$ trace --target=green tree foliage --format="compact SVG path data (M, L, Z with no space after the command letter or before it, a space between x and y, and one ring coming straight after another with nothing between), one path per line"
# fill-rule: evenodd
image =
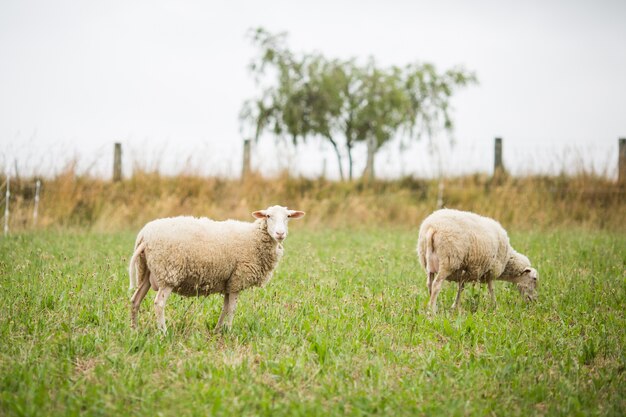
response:
M354 60L329 59L318 53L296 54L286 47L286 34L272 34L261 28L250 31L252 41L260 53L251 61L250 69L260 90L259 96L244 103L240 116L243 125L250 126L256 140L265 131L272 132L278 137L288 137L296 144L317 137L328 141L336 154L341 178L345 178L342 153L348 158L348 178L353 179L353 149L358 142L366 142L372 155L387 143L400 136L410 139L418 139L425 134L430 138L441 129L451 131L453 127L449 102L455 90L476 81L475 75L459 67L438 73L433 65L416 63L400 67L380 68L372 57L363 65ZM373 174L373 158L365 170Z

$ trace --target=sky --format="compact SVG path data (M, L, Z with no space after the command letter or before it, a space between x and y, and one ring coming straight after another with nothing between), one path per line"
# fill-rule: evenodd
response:
M0 0L0 166L24 174L51 175L76 160L80 171L106 177L111 175L113 142L122 142L124 175L130 175L134 166L169 173L238 176L241 170L242 139L248 134L237 119L243 102L259 93L246 67L256 52L246 36L248 29L262 26L272 32L287 32L289 48L301 52L319 51L329 57L366 59L372 55L383 66L431 61L441 71L459 64L476 73L480 83L460 91L452 98L455 144L440 136L434 139L439 152L433 152L426 140L416 141L401 152L398 141L388 144L376 155L376 171L381 177L450 175L492 171L494 137L503 137L503 164L514 173L556 173L565 170L585 169L616 178L618 139L626 135L626 1L605 0L485 1L389 1L136 1ZM287 168L296 175L336 177L338 171L332 149L320 139L296 149L265 134L253 148L252 166L269 176ZM358 176L365 165L365 146L355 148L355 171Z

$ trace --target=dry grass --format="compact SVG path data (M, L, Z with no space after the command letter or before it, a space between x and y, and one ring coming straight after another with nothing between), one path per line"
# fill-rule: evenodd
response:
M409 178L365 184L361 182L339 182L322 179L293 178L286 174L270 179L254 174L244 181L193 175L163 176L156 172L136 171L132 177L117 183L76 173L75 165L71 165L53 178L44 178L40 206L38 227L48 228L85 227L98 231L135 229L153 218L185 214L223 219L227 218L248 219L252 210L278 204L305 210L309 213L307 227L357 227L378 224L389 226L416 227L429 212L436 208L437 181ZM444 203L446 207L475 211L498 219L507 227L523 229L565 227L576 226L593 229L626 230L624 222L626 187L600 176L582 173L577 175L552 177L538 176L493 178L485 175L476 175L451 178L445 182ZM34 178L20 180L12 184L11 231L33 228Z

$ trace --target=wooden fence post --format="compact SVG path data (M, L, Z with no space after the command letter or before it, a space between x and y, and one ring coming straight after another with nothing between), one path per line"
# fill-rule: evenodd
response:
M617 162L617 182L626 183L626 138L619 138L619 158Z
M6 198L5 202L4 223L4 236L8 235L9 231L9 214L10 190L10 175L7 169L6 180L6 193L5 198Z
M496 137L494 144L494 176L498 174L503 172L504 170L502 159L502 138Z
M245 179L249 174L251 170L251 140L249 139L244 139L243 154L242 177L242 179Z
M36 187L34 200L33 219L33 225L37 227L38 217L38 212L40 197L41 181L38 179L36 182Z
M114 150L114 156L113 177L113 181L118 182L116 181L121 181L122 177L122 152L121 143L115 143Z

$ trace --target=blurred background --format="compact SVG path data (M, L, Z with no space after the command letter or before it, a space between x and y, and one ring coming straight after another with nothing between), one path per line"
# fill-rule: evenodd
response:
M623 229L626 141L618 154L618 141L626 136L626 2L614 0L586 1L366 1L268 2L132 1L56 1L2 0L0 9L0 168L5 174L0 184L5 230L45 226L85 226L103 230L133 228L154 217L183 214L247 218L250 211L278 203L313 212L306 223L345 226L378 223L415 226L434 208L445 206L478 211L519 227L582 226Z
M475 74L478 82L454 92L450 99L454 143L447 132L411 141L396 135L375 154L376 175L387 179L405 176L433 177L440 174L438 161L443 154L443 169L450 175L492 171L493 163L493 139L503 137L503 161L513 174L553 173L584 168L615 179L617 175L617 140L626 134L626 49L625 2L616 0L588 1L413 1L221 2L113 1L103 2L3 0L0 9L0 165L16 167L24 175L52 175L74 160L80 173L110 177L114 142L123 144L123 174L128 177L136 166L169 174L191 172L203 175L240 176L244 139L253 136L239 117L244 102L260 95L249 65L260 50L250 39L249 30L261 27L273 34L287 33L286 46L296 54L318 53L329 59L354 59L363 64L372 56L381 68L424 62L432 64L441 72L459 65ZM275 175L287 168L292 175L340 177L334 151L328 142L313 136L295 148L290 140L277 140L273 132L264 132L252 146L251 167L265 175ZM358 142L354 149L354 172L361 173L366 165L366 143ZM438 154L433 152L431 139L438 143Z

